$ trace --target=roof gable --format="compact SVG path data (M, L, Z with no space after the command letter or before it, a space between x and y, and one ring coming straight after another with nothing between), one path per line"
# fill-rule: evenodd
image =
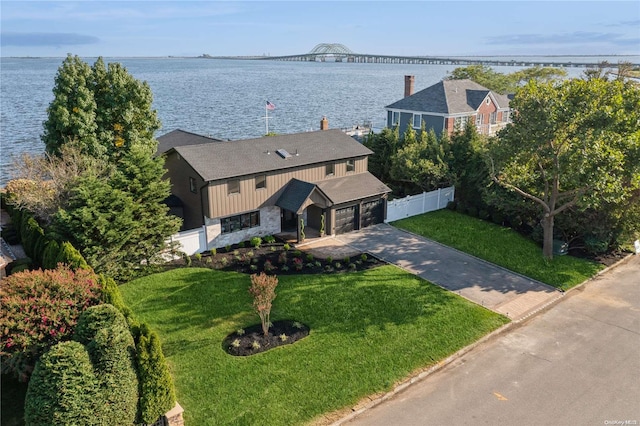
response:
M193 139L196 143L192 145L186 144L172 148L206 181L211 181L308 165L371 155L372 151L338 129L265 137L254 139L231 141L210 141L204 144L196 134ZM284 158L275 151L282 149L292 155Z
M176 129L157 138L158 142L158 148L156 154L159 155L164 153L173 148L181 146L203 144L214 142L220 142L222 140L197 134L178 129Z

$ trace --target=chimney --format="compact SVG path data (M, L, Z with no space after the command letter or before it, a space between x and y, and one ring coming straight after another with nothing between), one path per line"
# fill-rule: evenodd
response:
M411 75L405 75L405 82L404 97L407 97L412 95L414 90L414 86L415 76Z
M328 130L329 128L329 124L327 119L326 116L323 116L322 120L320 122L320 130Z

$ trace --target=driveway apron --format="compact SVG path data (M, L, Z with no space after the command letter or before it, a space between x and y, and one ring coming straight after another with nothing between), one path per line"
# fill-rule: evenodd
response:
M410 272L487 308L517 321L523 319L562 296L561 292L550 286L515 273L498 266L433 241L399 229L387 224L379 224L362 230L336 236L338 240L361 251L368 252L383 260L396 265Z

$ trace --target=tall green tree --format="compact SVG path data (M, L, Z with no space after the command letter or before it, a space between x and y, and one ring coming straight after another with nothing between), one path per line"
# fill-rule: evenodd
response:
M92 153L98 151L96 134L97 130L96 115L97 106L94 98L93 85L93 74L89 65L76 56L68 55L61 65L55 78L55 84L53 90L54 98L47 110L47 119L44 123L44 132L42 137L47 153L57 155L62 145L73 140L81 140L87 148L87 152Z
M72 140L79 140L84 151L89 156L114 162L134 144L144 144L149 155L153 155L158 145L152 135L161 127L156 112L152 107L152 93L147 83L138 81L120 63L109 63L107 67L101 57L91 67L77 56L68 55L59 69L55 79L54 98L49 107L43 138L48 153L58 155L61 146Z
M517 111L511 124L501 131L496 143L492 147L490 156L493 168L493 182L536 203L540 207L543 232L543 256L553 258L554 217L573 207L582 209L596 208L604 203L625 203L640 186L640 89L630 83L600 79L583 80L574 79L556 83L540 83L532 81L517 93L511 105Z
M165 240L180 229L180 218L168 215L168 207L162 202L169 194L169 182L161 178L164 172L162 158L147 155L144 145L138 145L125 152L120 160L119 167L106 179L101 176L88 174L78 181L72 192L65 208L58 211L52 222L52 228L58 234L70 240L74 246L78 248L88 262L97 272L106 274L120 281L131 278L145 265L153 264L167 247Z
M445 148L438 139L433 129L426 131L424 125L417 135L414 129L409 126L405 134L403 145L393 157L391 173L396 180L408 182L416 185L423 191L430 191L450 184L452 179L449 167L446 161L447 157L448 146Z
M393 128L385 128L378 134L371 133L364 143L365 146L373 151L373 154L369 157L368 164L369 171L379 179L388 184L392 179L390 172L392 165L392 159L396 152L400 142L398 126Z
M157 142L154 138L154 133L161 127L156 111L152 109L153 96L149 85L136 79L119 63L109 63L106 67L103 58L99 58L92 67L93 79L93 92L97 107L96 111L97 139L99 144L106 152L108 158L118 157L135 145L140 145L144 147L148 155L153 155L157 148Z

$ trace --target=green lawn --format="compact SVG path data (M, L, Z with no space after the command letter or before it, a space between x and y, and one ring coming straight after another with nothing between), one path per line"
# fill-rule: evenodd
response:
M390 390L394 384L416 370L433 364L509 321L505 318L392 266L385 266L367 271L327 275L281 276L271 320L290 319L302 322L311 327L310 335L301 341L250 357L232 357L223 350L222 342L226 335L236 330L259 322L258 316L252 312L248 289L250 280L248 275L197 268L183 268L138 279L120 287L125 300L139 319L147 322L159 333L175 379L179 403L184 407L187 425L257 424L286 425L306 423L324 413L350 406L367 395Z
M603 266L597 263L569 256L555 256L552 261L544 260L540 246L509 228L502 227L491 223L445 209L393 222L395 226L455 248L513 271L564 290L579 284L596 274Z

